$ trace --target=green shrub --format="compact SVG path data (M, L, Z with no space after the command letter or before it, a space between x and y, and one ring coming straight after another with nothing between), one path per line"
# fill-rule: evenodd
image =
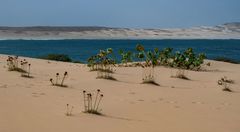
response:
M72 60L68 55L62 54L49 54L47 55L39 58L43 59L52 60L59 61L68 62L72 62Z

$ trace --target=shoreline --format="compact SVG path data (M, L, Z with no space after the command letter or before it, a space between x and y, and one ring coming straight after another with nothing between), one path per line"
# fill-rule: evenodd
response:
M171 38L173 39L169 38L163 38L157 39L159 38L154 39L150 38L131 38L133 39L129 38L130 39L126 38L78 38L74 39L73 37L73 39L69 38L71 39L66 38L54 39L55 38L48 39L42 38L44 39L36 39L32 38L26 39L17 39L19 38L13 39L1 39L0 37L0 41L55 41L64 40L62 41L67 40L103 40L105 41L110 40L108 41L117 40L121 41L128 40L144 40L148 41L149 39L149 41L154 40L190 40L188 41L195 40L240 40L240 38Z

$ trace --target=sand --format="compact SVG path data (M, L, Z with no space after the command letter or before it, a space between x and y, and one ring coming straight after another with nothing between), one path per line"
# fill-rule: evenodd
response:
M114 76L118 81L96 79L96 72L89 72L89 68L82 64L77 64L26 58L32 65L32 75L35 78L22 78L18 72L8 72L6 65L6 55L0 55L0 132L97 132L192 132L210 132L214 131L221 132L240 132L240 126L240 65L221 62L211 61L211 66L207 68L209 72L200 72L188 71L186 75L192 80L184 80L170 77L176 70L164 67L157 67L155 71L156 75L156 80L161 86L157 86L146 84L141 84L141 79L142 69L133 67L117 67ZM100 116L83 113L84 108L82 91L86 90L91 92L95 91L100 88L104 95L102 102L100 107L104 116ZM69 86L68 88L55 87L50 84L49 79L54 77L57 72L62 74L67 70L69 74L65 84ZM217 80L223 76L226 76L236 82L230 88L235 92L224 92L221 87L217 85ZM66 116L66 103L74 107L72 116Z

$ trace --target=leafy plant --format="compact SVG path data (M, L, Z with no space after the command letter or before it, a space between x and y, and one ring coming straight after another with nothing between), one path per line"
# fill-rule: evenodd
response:
M189 48L187 49L182 53L178 51L178 53L177 51L173 57L173 62L172 66L175 67L184 69L195 70L199 70L201 65L202 63L203 65L204 60L206 57L206 55L202 53L198 55L197 55L194 53L192 48Z
M145 51L144 47L140 44L139 43L136 47L137 52L136 56L139 60L144 61L144 63L140 63L143 69L143 75L142 77L143 83L148 83L158 85L160 85L156 83L154 79L154 70L155 66L157 66L159 62L158 61L159 55L160 57L159 51L156 47L153 51Z
M130 51L124 52L126 51L120 50L119 49L119 53L121 57L121 63L124 64L126 65L124 66L129 66L127 65L129 62L133 62L133 53Z
M199 70L201 68L201 64L203 64L205 58L206 58L205 54L202 54L202 53L198 55L195 54L192 48L188 48L182 53L178 51L172 56L172 61L171 66L175 68L178 68L178 70L176 74L177 75L172 77L175 77L183 79L188 79L185 74L185 70Z
M100 79L104 79L117 80L113 77L112 73L114 72L113 66L114 67L116 63L116 59L115 61L112 48L109 48L105 50L100 50L100 52L95 56L91 56L88 60L88 65L90 68L90 70L97 71L97 78Z
M173 49L171 48L165 48L164 50L160 51L160 54L158 59L161 65L169 66L171 63L170 62L172 57L172 53Z

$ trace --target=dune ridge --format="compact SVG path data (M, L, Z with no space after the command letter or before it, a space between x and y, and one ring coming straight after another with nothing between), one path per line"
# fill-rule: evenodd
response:
M0 40L24 39L27 40L36 40L69 39L240 39L240 23L228 23L211 27L209 26L204 26L188 28L157 29L144 29L122 28L96 27L53 27L47 26L25 27L0 27Z
M90 72L88 67L83 64L77 64L36 59L21 57L27 59L32 65L31 73L34 78L22 78L20 73L8 71L6 65L7 55L0 55L0 103L1 107L0 112L0 132L41 132L43 131L50 132L54 131L63 132L69 131L74 132L85 131L98 132L96 131L108 132L112 131L117 132L147 132L145 131L154 132L164 131L171 132L211 132L214 130L220 132L236 132L240 130L239 122L240 118L239 86L240 82L240 65L206 60L212 64L208 68L208 72L187 71L187 75L191 80L184 80L176 78L171 78L171 72L176 72L176 69L161 67L156 67L156 80L161 86L141 84L141 79L142 69L139 67L117 67L116 71L113 75L118 81L113 81L101 79L96 79L96 72ZM104 92L104 97L100 107L104 116L98 116L81 113L84 110L82 90L93 92L98 89ZM48 80L58 72L60 73L67 71L69 75L65 81L67 88L55 87ZM235 92L231 93L222 91L221 87L217 85L217 80L223 76L226 76L235 81L230 87ZM66 104L73 106L72 116L66 116Z

